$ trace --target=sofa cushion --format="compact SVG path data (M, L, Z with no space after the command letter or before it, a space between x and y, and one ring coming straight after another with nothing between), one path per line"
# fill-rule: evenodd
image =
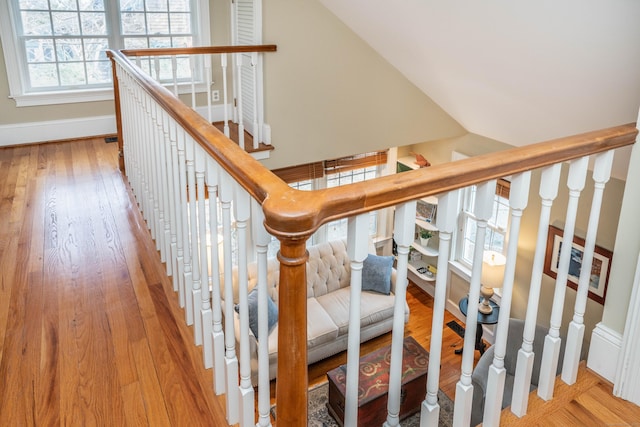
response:
M394 257L392 256L380 256L369 254L363 263L362 276L362 290L367 291L374 291L386 295L390 295L391 285L391 276L393 267Z
M308 297L318 297L338 289L349 286L351 273L350 262L346 247L346 241L340 240L317 244L308 248L309 258L306 266L307 278L307 293Z
M254 288L248 295L248 307L249 327L254 336L258 339L258 289ZM278 320L278 309L271 297L267 294L267 296L268 333L271 333ZM240 312L239 305L235 305L235 310L238 314Z
M393 316L395 296L391 295L384 295L379 293L369 292L361 292L361 328L384 320ZM339 329L339 335L348 333L349 319L350 287L346 287L335 291L317 298L318 302L325 310Z
M336 339L338 335L338 328L329 315L325 310L318 302L315 298L307 298L307 315L308 319L307 326L307 345L309 349L332 341ZM278 342L277 338L278 334L278 327L277 325L270 334L268 342L269 354L276 354Z

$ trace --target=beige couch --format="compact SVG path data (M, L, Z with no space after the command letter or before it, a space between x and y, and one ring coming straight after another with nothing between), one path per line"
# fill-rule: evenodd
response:
M348 339L351 270L345 241L333 241L308 248L309 258L307 265L307 300L308 320L307 324L308 350L308 364L313 363L345 350L347 346ZM361 295L361 343L392 330L396 273L394 268L391 275L391 295L370 291L363 291ZM268 262L268 281L267 286L269 294L276 306L278 305L279 263L274 259ZM277 323L268 336L270 371L270 379L276 378L277 361L278 328ZM250 349L252 369L252 382L257 383L257 341L250 332ZM249 292L255 287L257 279L257 265L250 264L248 270ZM239 343L239 315L234 312L236 342ZM409 308L405 301L405 322L409 320ZM237 302L237 288L233 299Z

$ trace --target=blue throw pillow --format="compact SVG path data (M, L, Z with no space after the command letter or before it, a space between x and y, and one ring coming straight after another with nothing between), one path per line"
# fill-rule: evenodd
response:
M391 285L391 278L394 259L394 256L380 256L369 254L363 263L362 278L362 290L368 291L372 291L387 295L390 295Z
M256 339L258 339L258 289L254 288L248 295L248 305L249 327ZM269 335L277 323L278 319L278 309L271 297L267 295L268 331ZM239 313L239 305L235 305L235 311Z

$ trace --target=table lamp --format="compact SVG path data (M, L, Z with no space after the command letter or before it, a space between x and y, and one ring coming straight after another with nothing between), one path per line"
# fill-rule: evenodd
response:
M481 280L481 288L480 292L482 300L478 308L478 311L484 314L488 314L492 313L493 309L490 304L489 301L494 294L494 288L500 288L502 285L504 274L506 261L506 257L501 253L492 250L484 251L483 258L483 262Z

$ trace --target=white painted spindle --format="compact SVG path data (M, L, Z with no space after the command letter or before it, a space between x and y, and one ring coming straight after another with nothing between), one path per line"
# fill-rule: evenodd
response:
M227 76L227 64L228 58L226 52L221 55L221 62L223 83L222 84L223 97L224 119L224 123L223 127L224 135L228 137L230 136L229 121L228 97Z
M193 321L194 311L192 293L192 280L191 249L189 235L189 199L187 193L188 189L187 180L187 167L186 148L188 145L188 134L181 128L178 134L178 146L179 168L181 217L182 241L183 246L184 282L185 320L188 325L192 325Z
M223 254L224 266L223 270L224 284L224 317L230 321L225 322L225 374L227 395L226 400L227 410L226 414L228 423L232 425L238 423L240 416L240 395L238 385L239 370L235 347L235 339L234 322L230 320L234 318L233 282L232 275L233 264L232 259L232 238L231 207L233 199L233 179L224 170L220 169L220 191L219 195L222 211L223 247Z
M187 171L189 206L189 216L190 234L189 238L191 251L192 273L192 292L191 296L193 308L193 321L194 343L198 346L202 344L202 319L200 314L201 300L201 286L200 267L199 246L198 213L200 210L199 205L204 201L199 197L199 193L204 191L204 159L200 156L196 156L196 150L197 143L189 135L186 146L187 156Z
M205 186L210 187L206 182L207 166L206 162L207 156L203 149L199 145L196 148L196 168L198 220L198 234L197 239L199 243L200 269L200 291L199 312L201 328L201 333L199 337L202 343L203 363L206 369L211 368L213 364L212 349L212 315L210 299L209 282L209 270L207 244L208 237L210 238L211 231L207 229L207 205L211 204L207 199L205 193Z
M409 249L414 237L416 205L416 201L414 200L396 206L394 226L394 235L396 240L398 253L397 260L397 272L395 293L390 365L389 372L389 387L387 409L388 414L384 426L389 427L399 426L400 397L401 389L405 309Z
M588 162L588 155L570 162L569 173L567 184L569 191L569 200L567 206L563 241L565 250L561 250L555 287L554 297L550 321L550 328L545 340L541 364L540 377L537 392L538 396L545 400L550 400L553 396L553 392L557 370L561 344L560 331L566 291L566 285L571 255L571 248L574 235L576 215L578 207L579 196L585 184Z
M240 147L244 150L244 128L243 107L242 84L242 78L241 80L242 73L243 61L243 57L241 53L237 53L236 56L237 78L235 79L235 83L237 88L236 99L237 122L238 126L238 143Z
M368 237L369 213L348 218L347 251L351 266L348 341L345 407L344 420L345 425L357 425L359 364L360 350L361 299L362 283L362 274L363 262L367 255L369 235Z
M258 326L259 336L264 337L268 337L268 292L267 285L268 265L267 254L270 237L264 226L264 214L259 203L252 198L251 205L251 213L252 235L256 244L257 258L257 262L258 312L259 323ZM259 339L258 344L258 427L267 427L271 426L270 408L270 393L268 339Z
M474 211L477 221L477 227L472 271L468 301L464 342L461 367L461 376L456 386L454 413L454 426L468 426L470 422L473 394L473 386L471 382L475 349L476 328L482 326L477 324L478 305L480 294L480 281L487 222L492 214L496 182L494 180L478 185L476 193Z
M439 233L438 263L437 268L440 273L436 277L431 334L431 339L427 380L427 393L421 407L421 427L437 427L439 423L440 406L438 402L438 395L444 321L444 316L447 294L448 265L453 231L456 226L456 209L459 191L445 193L438 197L438 210L436 223Z
M221 275L220 256L219 249L220 237L218 233L218 214L220 167L213 158L207 157L207 181L209 196L209 222L210 244L210 258L209 262L210 270L212 317L212 340L214 391L218 396L226 392L226 384L224 356L225 351L224 342L224 336L222 324L222 310L221 287L220 279Z
M522 214L527 205L529 192L531 172L524 172L513 177L511 184L509 201L511 212L511 217L505 270L502 287L502 293L498 323L495 331L494 358L488 373L486 397L484 411L483 426L499 426L506 375L506 370L503 365L506 352L508 328L511 309L511 304L518 247L518 243Z

